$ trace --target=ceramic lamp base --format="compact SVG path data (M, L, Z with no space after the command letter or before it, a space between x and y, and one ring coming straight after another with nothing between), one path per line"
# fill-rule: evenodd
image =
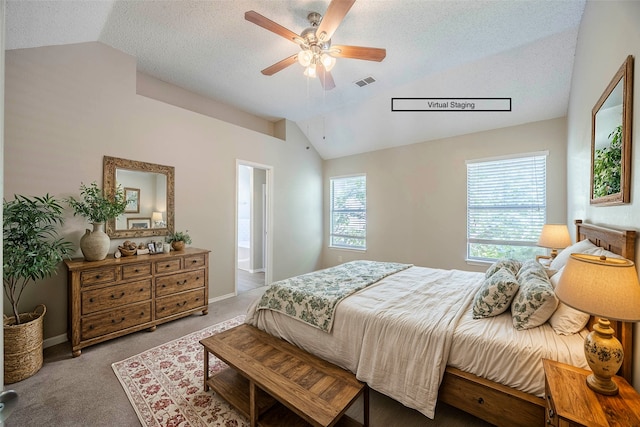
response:
M587 385L593 390L598 393L606 395L614 395L618 393L618 385L611 379L619 370L623 360L624 355L621 343L615 338L613 329L607 319L599 318L597 323L593 325L593 330L585 339L585 354L587 362L593 372L587 379Z

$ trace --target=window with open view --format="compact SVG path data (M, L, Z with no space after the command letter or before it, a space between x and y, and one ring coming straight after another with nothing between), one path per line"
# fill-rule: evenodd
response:
M544 249L536 246L542 228L546 221L546 159L549 152L539 152L504 158L467 161L467 259L478 261L493 261L497 259L508 258L523 260L535 258L535 255L544 253Z
M356 175L352 176L330 178L330 247L362 250L366 250L366 175Z

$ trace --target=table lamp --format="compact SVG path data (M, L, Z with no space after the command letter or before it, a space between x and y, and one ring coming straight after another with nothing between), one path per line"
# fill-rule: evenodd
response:
M537 245L551 249L551 253L550 256L552 260L556 257L558 253L557 249L563 249L571 245L571 238L569 234L568 227L564 224L545 224L541 232Z
M571 253L555 291L559 299L567 305L597 317L597 322L586 338L584 347L586 359L593 373L587 377L587 384L593 390L604 395L614 395L618 393L618 385L611 380L622 364L624 356L622 345L614 335L609 319L621 321L640 321L640 285L634 263L626 259L608 258L604 256Z
M152 213L152 217L151 219L154 225L154 227L159 227L163 225L163 217L162 212L154 212Z

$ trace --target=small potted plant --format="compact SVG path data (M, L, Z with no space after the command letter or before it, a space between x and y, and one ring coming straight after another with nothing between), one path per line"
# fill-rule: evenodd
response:
M165 241L171 244L172 248L177 251L183 250L186 244L191 244L192 241L188 233L188 229L184 232L179 231L171 233L166 237Z
M13 200L3 202L3 280L4 292L12 307L13 316L4 318L4 378L6 383L18 382L36 373L42 367L43 318L47 308L42 304L38 305L32 313L19 313L19 303L27 286L50 276L55 272L63 258L68 257L72 249L71 243L57 236L57 226L63 225L63 209L56 199L48 195L41 197L30 197L15 195Z
M105 259L110 247L110 240L107 234L104 232L105 222L122 214L126 210L127 202L123 189L119 186L117 188L113 198L108 198L94 181L88 186L81 183L80 189L81 201L71 197L65 200L74 209L74 215L83 216L93 224L93 230L87 229L80 241L80 247L86 260L91 261L96 261Z

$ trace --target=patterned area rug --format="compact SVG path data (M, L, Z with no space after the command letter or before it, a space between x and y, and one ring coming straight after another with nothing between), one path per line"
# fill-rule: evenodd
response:
M142 425L146 427L155 426L169 427L206 426L245 427L249 425L248 420L238 413L223 400L211 391L203 392L203 348L199 341L204 338L238 325L244 321L244 316L238 316L154 348L111 365L138 416ZM227 366L214 356L210 356L210 375L223 369Z

